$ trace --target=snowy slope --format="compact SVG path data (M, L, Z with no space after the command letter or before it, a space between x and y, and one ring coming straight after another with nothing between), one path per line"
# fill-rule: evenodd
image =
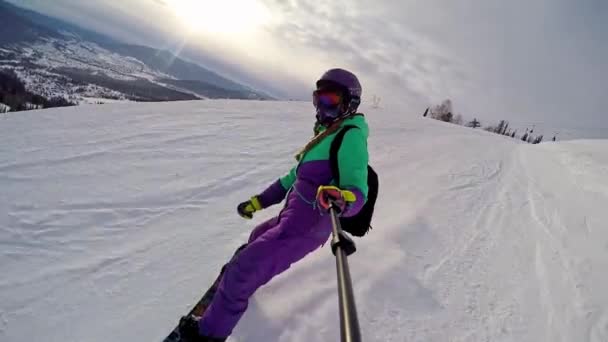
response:
M261 190L292 165L294 152L308 139L313 129L310 103L226 101L203 101L70 107L0 116L0 341L159 341L201 294L236 247L243 242L254 225L279 211L279 206L262 212L252 221L243 221L235 212L236 204ZM376 110L367 110L371 128L370 146L372 163L380 174L381 190L372 234L357 241L359 250L350 260L364 341L608 341L608 295L606 289L608 258L608 141L596 140L530 145L488 133L410 116L406 109ZM230 341L335 341L339 340L335 263L327 245L270 282L256 294Z

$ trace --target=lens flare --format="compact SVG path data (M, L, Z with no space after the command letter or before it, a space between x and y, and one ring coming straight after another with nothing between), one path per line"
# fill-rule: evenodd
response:
M219 1L201 0L167 0L167 3L177 17L187 29L195 32L219 34L242 34L251 32L260 28L270 20L270 12L263 4L255 0L223 0Z

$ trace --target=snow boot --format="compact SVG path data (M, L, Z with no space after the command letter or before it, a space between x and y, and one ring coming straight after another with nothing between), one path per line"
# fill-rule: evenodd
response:
M194 316L190 315L188 316L183 316L180 320L179 326L180 336L180 342L225 342L227 338L218 338L203 336L199 334L198 319Z

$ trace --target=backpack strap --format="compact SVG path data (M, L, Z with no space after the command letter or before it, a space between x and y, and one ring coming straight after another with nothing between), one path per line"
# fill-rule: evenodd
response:
M340 177L338 161L338 153L344 137L348 130L359 127L352 125L345 125L337 134L331 144L330 151L330 163L332 174L336 183L336 186L339 186L340 182Z

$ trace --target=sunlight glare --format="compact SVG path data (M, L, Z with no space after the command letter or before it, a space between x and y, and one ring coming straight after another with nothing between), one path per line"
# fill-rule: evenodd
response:
M204 33L229 34L240 34L249 32L260 28L270 20L270 13L266 7L256 0L219 0L166 0L169 6L178 18L188 30Z

